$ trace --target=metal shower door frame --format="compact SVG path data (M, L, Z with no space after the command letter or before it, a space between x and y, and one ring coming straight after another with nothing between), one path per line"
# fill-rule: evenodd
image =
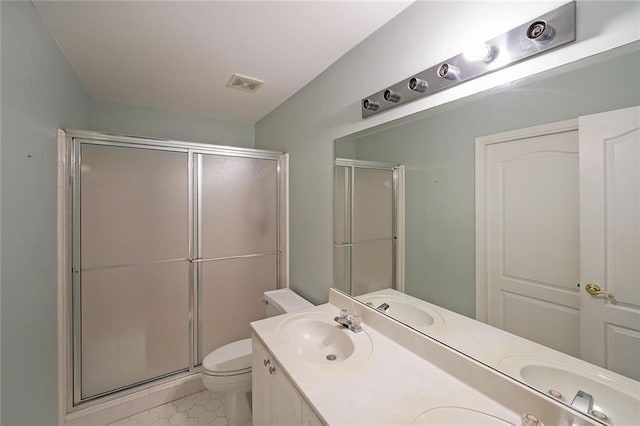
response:
M335 248L341 248L343 247L348 249L348 263L345 269L345 281L348 286L348 293L353 296L352 270L353 248L356 244L353 231L355 203L355 169L370 169L391 171L393 180L392 189L392 288L397 290L398 286L397 278L398 262L398 238L399 234L398 223L398 199L400 179L399 178L399 165L397 164L340 158L335 158L334 169L338 167L345 167L348 172L345 176L345 195L349 205L348 220L346 226L349 242L342 244L334 244L334 266L335 264Z
M283 273L282 268L284 247L286 243L282 237L281 232L286 224L281 223L286 219L282 209L284 189L283 172L285 167L282 154L263 151L224 154L221 150L202 149L190 149L190 157L194 166L190 170L193 183L193 201L191 205L193 209L191 222L193 226L192 233L195 237L192 242L192 253L191 262L194 266L193 271L195 285L193 299L197 301L192 312L193 316L196 320L193 328L192 365L196 367L202 364L202 313L203 263L210 262L251 258L276 255L276 275L275 279L277 288L283 287L282 279ZM212 155L276 161L276 246L274 251L210 258L204 258L202 246L203 236L202 226L203 208L203 160L205 155Z
M69 284L69 308L65 314L67 318L67 357L66 366L67 412L75 411L133 393L182 375L192 374L200 371L199 349L200 345L200 326L199 295L202 261L197 256L201 251L200 229L201 209L201 169L197 163L205 154L271 160L276 162L276 250L269 253L276 256L276 288L288 286L286 221L288 160L287 154L262 150L158 139L124 136L81 130L68 130L66 134L65 154L69 167L68 185L65 190L68 195L68 213L66 221L69 237L68 257L71 261L71 276ZM188 258L164 260L157 263L188 261L191 265L189 271L189 364L186 368L83 399L81 393L81 354L82 350L81 331L81 214L81 174L82 158L81 147L85 144L186 153L187 157L188 192Z

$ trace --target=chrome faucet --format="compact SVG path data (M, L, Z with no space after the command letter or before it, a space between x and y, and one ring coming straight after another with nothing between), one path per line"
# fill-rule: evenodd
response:
M593 409L593 405L594 401L593 396L581 390L578 390L571 404L572 407L582 412L590 415Z
M379 311L386 313L390 307L389 304L385 303L383 303L375 309L377 309Z
M362 331L361 324L361 318L357 315L349 315L348 310L342 308L340 315L335 317L334 320L339 324L347 328L353 332L358 332Z

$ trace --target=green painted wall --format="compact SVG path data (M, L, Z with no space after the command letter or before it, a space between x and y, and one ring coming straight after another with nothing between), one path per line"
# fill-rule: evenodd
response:
M335 139L384 121L386 117L397 117L417 112L422 100L402 106L366 120L360 118L360 99L463 50L478 32L506 30L537 15L533 8L543 5L551 10L553 4L538 2L416 2L347 53L307 85L256 124L256 148L290 152L290 279L292 288L315 303L325 302L332 283L332 223L333 143ZM547 69L549 64L561 64L567 56L576 60L592 54L594 50L605 50L640 38L637 29L637 19L640 14L640 3L635 2L576 2L578 23L576 43L517 65L531 74ZM466 96L478 86L510 73L513 69L506 69L426 98L430 105L440 105L447 99ZM490 17L492 26L478 26L480 15Z
M520 82L447 107L445 111L425 117L413 117L413 121L356 139L356 159L406 164L406 263L406 291L412 295L472 317L475 312L475 137L574 118L584 115L632 106L640 104L640 53L634 52L583 68L531 82Z
M72 128L85 128L89 127L90 98L30 2L1 2L2 107L1 153L2 243L1 299L2 351L2 425L53 425L58 423L57 340L57 266L56 253L57 175L57 129L61 127Z

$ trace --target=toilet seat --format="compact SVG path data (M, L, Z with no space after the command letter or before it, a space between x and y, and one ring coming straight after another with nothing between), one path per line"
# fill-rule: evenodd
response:
M203 373L209 376L225 377L230 376L250 375L251 371L252 351L251 339L249 338L230 343L215 350L205 357L202 363Z

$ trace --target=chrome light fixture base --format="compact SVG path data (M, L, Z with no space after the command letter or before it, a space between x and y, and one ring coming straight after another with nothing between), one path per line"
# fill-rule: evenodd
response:
M522 60L535 56L547 51L572 42L576 40L576 3L572 1L545 14L481 44L486 50L486 55L475 60L468 59L463 53L459 54L423 71L362 99L361 103L362 119L392 108L438 92L480 76L500 69Z

